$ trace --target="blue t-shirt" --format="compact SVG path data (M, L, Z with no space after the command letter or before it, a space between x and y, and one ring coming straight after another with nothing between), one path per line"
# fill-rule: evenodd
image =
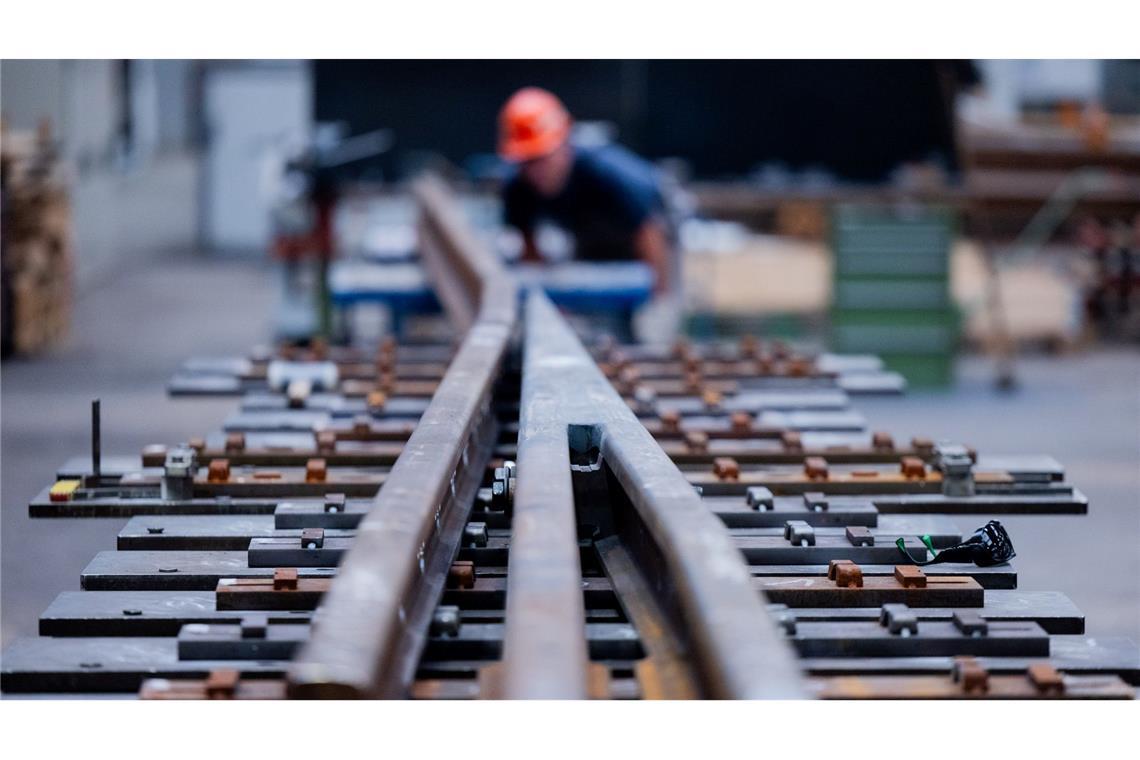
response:
M652 216L664 213L664 201L653 166L620 146L611 145L597 148L576 148L572 167L566 185L558 196L550 198L540 195L516 173L507 179L503 192L505 222L524 232L532 232L541 219L558 225L575 237L577 258L596 261L628 260L636 257L633 242L636 231Z

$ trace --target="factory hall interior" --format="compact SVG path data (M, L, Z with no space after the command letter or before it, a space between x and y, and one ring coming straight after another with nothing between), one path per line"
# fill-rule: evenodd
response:
M646 701L787 701L808 717L840 700L869 721L898 709L933 717L932 701L1134 700L1140 696L1140 61L1119 59L360 59L11 59L0 63L3 125L2 602L1 690L6 710L158 700L274 703L372 699L371 716L413 701L422 716L483 700L587 701L607 711Z

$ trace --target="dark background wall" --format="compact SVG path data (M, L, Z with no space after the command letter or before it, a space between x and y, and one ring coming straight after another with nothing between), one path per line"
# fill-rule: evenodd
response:
M925 61L344 61L314 61L314 116L319 121L347 121L353 134L386 126L395 132L395 149L381 162L386 176L400 175L427 150L458 164L493 150L497 110L514 89L527 85L543 86L559 95L577 119L610 121L618 128L618 140L652 158L683 156L697 177L739 176L767 162L779 162L794 170L819 167L847 180L880 181L901 162L934 158L955 169L951 108L955 87L973 80L972 67L963 63Z

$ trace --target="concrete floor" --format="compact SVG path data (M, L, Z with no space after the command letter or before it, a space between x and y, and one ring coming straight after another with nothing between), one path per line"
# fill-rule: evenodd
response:
M267 338L277 279L270 271L251 264L182 258L154 262L108 282L78 300L71 345L45 357L4 363L2 373L2 593L0 603L3 642L35 632L37 616L60 590L79 588L79 573L96 551L113 548L122 520L28 520L26 502L51 481L55 467L70 456L88 451L88 402L95 397L103 398L104 450L107 454L137 452L147 443L173 443L218 427L234 401L171 401L164 396L164 383L181 360L191 355L241 353ZM1004 518L1018 550L1017 564L1022 589L1062 589L1086 612L1090 634L1140 636L1140 353L1133 350L1099 350L1083 354L1021 361L1021 390L1004 396L992 389L990 364L974 357L960 361L958 386L950 392L858 401L875 428L889 430L901 439L916 434L962 441L989 453L1049 453L1066 465L1069 478L1091 498L1091 514L1085 517ZM986 517L962 517L958 522L966 533L985 522Z
M56 467L71 456L90 452L89 400L102 398L103 453L137 453L148 443L175 443L216 428L234 407L234 400L169 400L164 385L179 364L190 355L242 354L271 334L269 322L278 282L273 272L254 264L183 257L164 259L128 271L79 296L69 345L41 357L4 361L0 383L2 479L0 483L0 624L4 644L20 635L35 634L37 617L59 591L79 589L79 574L97 551L115 548L115 537L126 520L28 519L26 504L52 480Z

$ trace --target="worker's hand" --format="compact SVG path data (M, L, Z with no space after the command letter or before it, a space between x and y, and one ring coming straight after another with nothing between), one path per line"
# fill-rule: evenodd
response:
M520 262L525 263L543 263L543 258L539 251L533 234L524 234L523 239L522 254L521 252Z
M654 296L661 296L671 292L673 284L670 280L670 261L673 254L664 225L659 220L651 220L644 223L635 236L634 244L640 258L652 268L655 276L653 290Z

